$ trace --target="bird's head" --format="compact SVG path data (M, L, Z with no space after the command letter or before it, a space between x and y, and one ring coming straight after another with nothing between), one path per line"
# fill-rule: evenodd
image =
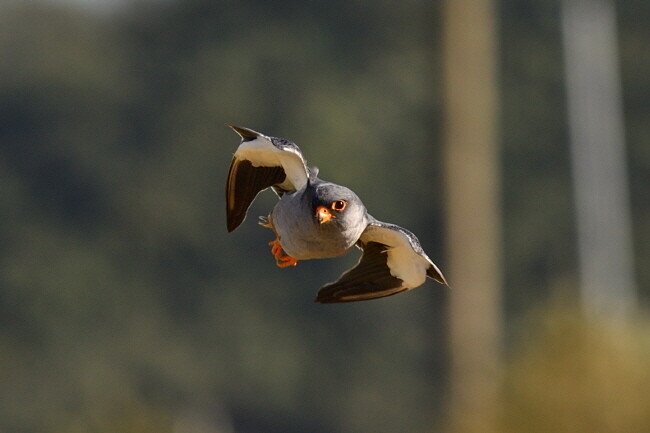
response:
M315 221L322 227L336 226L340 230L345 230L362 225L364 228L367 223L367 212L365 207L359 198L354 192L344 186L323 182L315 186L312 198L312 214Z

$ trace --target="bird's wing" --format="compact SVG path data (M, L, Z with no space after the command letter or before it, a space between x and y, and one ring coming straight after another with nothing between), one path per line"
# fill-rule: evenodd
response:
M229 125L242 139L241 143L234 154L230 167L226 187L227 223L228 231L234 231L245 219L248 208L259 192L269 187L273 187L278 194L299 190L308 182L309 172L301 152L297 145L285 139L266 136L251 129Z
M357 265L343 274L337 281L323 286L319 291L315 302L324 303L351 302L379 298L392 295L420 286L429 277L443 284L447 284L443 275L422 249L418 240L411 232L398 226L373 220L360 237L359 245L363 251L362 257Z

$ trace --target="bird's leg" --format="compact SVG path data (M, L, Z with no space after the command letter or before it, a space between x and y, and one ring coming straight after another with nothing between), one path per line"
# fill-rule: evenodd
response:
M298 262L297 259L286 254L279 242L277 239L268 244L272 247L271 252L276 259L276 263L279 267L283 268L291 266L296 266Z
M277 266L282 267L296 266L298 260L286 254L279 242L279 238L275 238L277 239L268 244L272 247L271 252L276 259ZM259 224L264 227L271 229L275 232L271 215L267 217L259 217ZM276 232L276 237L278 236Z

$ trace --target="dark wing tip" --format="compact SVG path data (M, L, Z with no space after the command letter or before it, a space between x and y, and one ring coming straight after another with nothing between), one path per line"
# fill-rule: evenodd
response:
M249 207L259 192L273 185L283 182L286 176L282 167L255 167L250 161L233 158L229 171L226 186L226 200L227 228L229 232L233 231L244 221Z
M447 281L442 273L435 265L431 265L428 269L427 272L427 276L431 278L440 283L449 287L449 285Z
M363 247L364 252L358 264L346 272L336 281L323 286L318 292L315 302L322 303L337 303L370 300L390 296L409 289L403 286L403 280L391 275L387 262L386 246L377 242L368 242Z
M319 291L314 302L323 304L352 302L363 301L378 299L394 295L409 289L400 284L390 289L383 289L370 281L367 284L358 284L353 287L342 289L338 287L331 287L325 286Z
M233 231L240 225L244 218L240 217L236 218L230 214L227 214L227 230L229 233Z
M257 132L248 128L236 126L231 124L225 124L232 129L241 137L243 141L250 141L256 139L260 134Z
M247 208L240 207L234 208L227 208L227 231L230 232L234 231L244 220L247 214Z
M247 196L241 197L241 193L237 194L237 183L239 163L234 157L229 170L226 186L226 205L227 227L228 232L232 232L242 223L246 216L247 210L252 198ZM240 185L242 180L240 177L239 181Z

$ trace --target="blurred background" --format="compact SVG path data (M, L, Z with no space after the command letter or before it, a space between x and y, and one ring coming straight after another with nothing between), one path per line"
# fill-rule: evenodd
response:
M571 79L570 18L583 16L609 2L504 0L477 9L472 2L386 1L33 0L2 0L0 12L0 431L16 433L111 432L229 433L368 432L650 432L650 320L647 309L650 282L650 1L616 2L613 39L600 44L614 53L613 94L587 108L611 103L620 145L623 188L599 205L580 217L575 144L581 136L570 114ZM316 289L356 263L358 253L339 259L302 262L292 269L277 268L267 246L272 234L255 223L277 200L270 191L259 196L242 227L228 235L225 226L224 181L239 138L223 124L232 123L296 141L324 178L352 187L376 217L411 229L450 281L453 290L431 282L415 290L382 300L341 305L314 305ZM585 307L593 298L585 288L590 251L598 251L601 263L628 257L623 274L605 288L604 302ZM605 227L618 227L617 248L599 248L579 223L602 208L615 212ZM464 131L486 131L467 146L455 142ZM594 171L604 180L616 177L606 169ZM606 311L621 298L625 307Z

